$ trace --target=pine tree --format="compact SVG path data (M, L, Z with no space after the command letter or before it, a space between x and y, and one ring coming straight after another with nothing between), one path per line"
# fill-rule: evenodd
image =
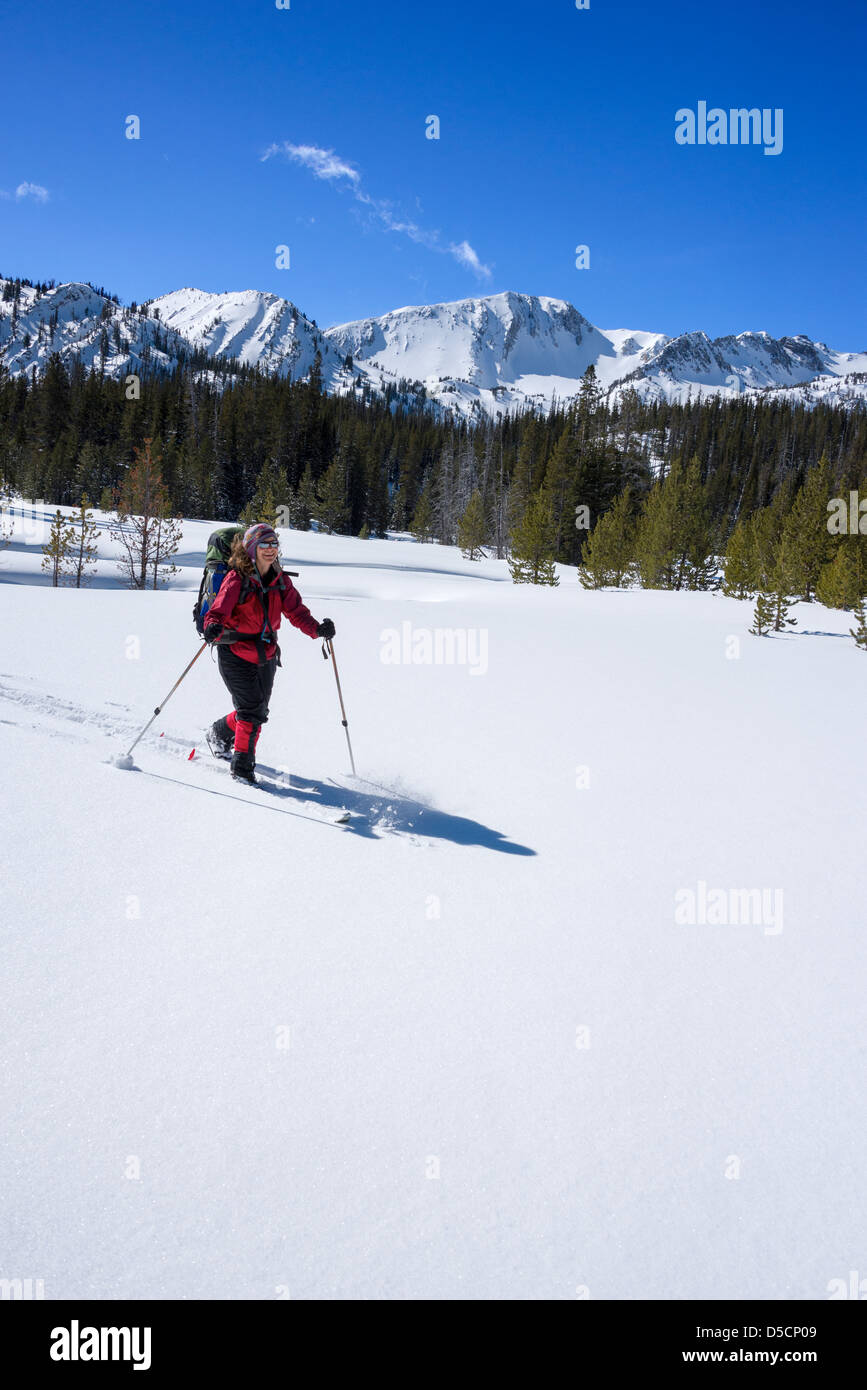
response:
M552 537L555 556L561 556L565 563L578 557L572 554L573 548L576 552L581 539L576 532L574 524L576 504L585 500L577 495L577 467L578 441L576 437L575 410L569 415L569 422L561 432L547 463L543 487L547 500L547 508L551 515Z
M702 481L700 459L693 455L684 473L682 487L678 496L679 534L678 541L680 550L677 588L684 587L690 590L706 590L714 586L716 579L716 562L714 552L714 541L707 490Z
M759 585L758 564L754 529L747 520L739 520L733 529L729 538L724 557L724 577L722 585L722 593L727 596L743 600L753 596Z
M421 494L410 525L411 534L420 542L430 542L434 537L435 527L429 487L425 487Z
M455 456L455 443L451 434L440 450L435 462L429 482L425 486L430 488L430 501L434 523L434 537L443 545L453 545L456 539L457 515L455 498L458 471Z
M301 478L295 498L294 506L297 511L291 525L302 531L309 531L311 522L316 510L316 491L309 463Z
M785 520L785 513L781 504L776 501L772 504L752 514L748 522L750 547L753 553L753 570L751 578L754 591L767 590L777 562L777 553L782 539Z
M472 561L481 558L488 536L488 529L482 497L477 487L472 494L466 507L458 523L458 543L465 558Z
M496 474L492 512L492 523L493 543L497 560L505 558L507 552L510 505L510 488L508 484L504 458L503 436L500 434L499 447L497 451Z
M636 556L643 586L647 588L706 589L714 585L716 567L713 551L713 538L707 491L702 482L699 460L694 456L685 469L679 459L673 460L667 476L655 483L648 497L639 523L636 544Z
M867 652L867 611L864 597L859 597L853 611L857 626L849 631L859 648Z
M321 352L317 346L313 362L308 375L308 384L311 392L317 396L321 394L323 385L322 372L322 357Z
M346 526L349 512L346 495L346 477L342 459L339 454L328 467L320 480L316 490L317 518L321 527L329 534L342 531Z
M788 616L789 608L797 601L790 598L791 586L792 563L788 537L784 534L778 547L775 567L771 577L769 594L773 605L773 631L782 631L787 626L795 626L796 620Z
M390 507L386 466L381 462L374 447L368 447L364 452L363 464L366 496L365 501L365 523L368 533L383 537L387 534Z
M74 482L77 492L78 500L86 492L89 496L96 495L101 491L103 484L103 466L98 449L92 441L87 440L81 448L75 468Z
M827 457L823 456L818 465L808 470L804 483L795 498L791 511L785 521L784 534L787 539L792 588L804 601L811 602L823 566L833 559L835 538L829 531L827 503L831 495L830 470Z
M584 544L578 578L585 589L597 589L610 586L619 587L631 576L635 537L635 525L632 513L632 490L628 485L620 495L612 508L601 517Z
M87 584L98 558L98 552L94 542L101 532L93 520L93 514L89 509L89 500L85 491L81 498L76 528L76 538L72 550L73 572L75 587L79 588Z
M407 447L403 452L400 461L396 495L394 501L394 525L396 530L411 530L411 521L418 504L422 466L423 443L419 431L414 431Z
M254 506L257 520L276 529L279 521L278 510L270 483L268 483L263 494L258 491L254 499Z
M514 470L510 492L510 521L514 526L519 520L538 485L540 475L544 466L543 443L541 435L541 425L537 417L531 416L528 420L522 434Z
M760 591L757 595L753 618L753 626L748 629L751 634L759 636L766 636L772 625L774 618L774 602L772 598Z
M681 462L674 460L666 478L658 479L651 488L638 523L635 545L635 550L642 586L646 588L674 588L679 541L678 493L682 478Z
M48 541L42 548L43 558L41 567L51 574L53 587L57 587L70 573L72 566L72 553L75 542L75 532L73 527L69 525L58 508L51 526Z
M286 504L288 489L288 481L284 470L279 466L274 458L270 457L258 474L252 505L256 520L266 523L275 528L278 523L278 509Z
M602 389L597 378L595 367L591 364L584 374L579 392L574 426L577 448L575 460L573 503L587 507L592 525L610 507L614 498L623 486L614 448L608 441L608 412L603 403ZM581 547L579 536L574 534L565 538L566 542L561 558L567 561L577 561Z
M555 541L556 529L549 498L543 491L530 502L522 518L510 533L511 551L508 563L513 583L529 583L555 586L560 583L555 568Z
M771 595L773 607L773 625L774 631L784 630L786 626L795 626L797 619L788 616L789 610L797 600L790 599L783 588Z
M860 536L837 540L835 558L824 566L819 574L816 589L816 596L819 602L830 608L851 609L863 593L863 570L861 558Z

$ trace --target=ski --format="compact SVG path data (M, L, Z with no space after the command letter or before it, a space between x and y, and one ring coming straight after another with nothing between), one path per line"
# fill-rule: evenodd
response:
M315 818L334 825L346 826L363 821L364 817L345 809L336 814L332 814L318 802L303 795L303 790L313 790L290 787L280 770L264 767L257 764L255 771L256 783L250 783L242 778L231 778L241 786L247 785L252 790L259 790L298 805L306 810L314 810L319 813Z
M321 813L317 818L334 825L345 826L364 822L366 818L361 814L344 808L338 814L329 814L322 804L303 794L308 793L315 794L316 788L308 785L291 786L291 775L287 769L276 768L256 763L255 773L256 781L251 783L240 777L231 778L241 785L246 785L254 789L258 788L270 794L284 797L288 800L296 800L306 807L314 808ZM206 733L206 741L215 761L207 765L215 772L219 764L230 761L231 756L217 750L213 743L208 729ZM193 759L196 751L194 747L188 758Z
M312 807L320 811L320 818L337 825L346 825L361 817L354 817L350 811L344 811L337 815L331 815L319 804L303 796L296 795L298 789L290 787L283 781L264 774L257 764L255 775L256 779L254 784L248 783L242 778L232 778L238 782L290 801L297 801L306 808Z

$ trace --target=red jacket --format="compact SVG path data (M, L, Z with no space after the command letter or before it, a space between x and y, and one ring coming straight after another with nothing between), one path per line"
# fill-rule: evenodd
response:
M218 620L231 629L257 636L261 633L265 624L266 604L268 620L274 633L278 632L283 614L295 626L312 638L317 638L317 623L303 602L287 574L283 574L284 591L281 595L277 566L273 566L262 581L256 568L249 579L250 589L243 603L238 603L241 587L241 577L237 570L230 569L205 617L204 623L205 631L213 621ZM259 661L256 643L239 641L231 644L231 651L254 664ZM269 642L265 648L264 656L269 659L276 654L276 642Z

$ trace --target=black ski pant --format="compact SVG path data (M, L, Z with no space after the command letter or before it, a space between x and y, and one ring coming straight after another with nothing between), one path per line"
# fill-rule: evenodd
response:
M260 728L268 719L270 699L277 665L276 656L260 666L234 654L228 646L217 646L217 657L221 676L231 695L234 707L233 714L227 717L227 721L234 734L234 748L236 752L255 750Z

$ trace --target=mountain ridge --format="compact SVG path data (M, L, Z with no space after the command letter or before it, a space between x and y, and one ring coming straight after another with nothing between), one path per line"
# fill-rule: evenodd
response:
M13 280L0 279L0 360L12 376L43 370L51 353L117 377L146 368L169 372L180 362L227 371L234 362L297 380L308 376L319 352L324 390L334 394L366 390L376 394L408 392L434 410L477 420L520 409L544 411L577 395L586 369L592 365L603 390L614 399L630 388L646 399L686 400L699 394L731 397L778 390L808 405L824 400L850 406L867 402L867 352L842 352L800 333L776 338L760 329L712 338L701 328L673 336L638 329L599 329L567 300L509 290L442 303L403 306L388 313L322 328L292 302L272 292L251 289L214 292L187 286L133 306L125 306L90 286L76 281L43 289L21 285L16 306Z

